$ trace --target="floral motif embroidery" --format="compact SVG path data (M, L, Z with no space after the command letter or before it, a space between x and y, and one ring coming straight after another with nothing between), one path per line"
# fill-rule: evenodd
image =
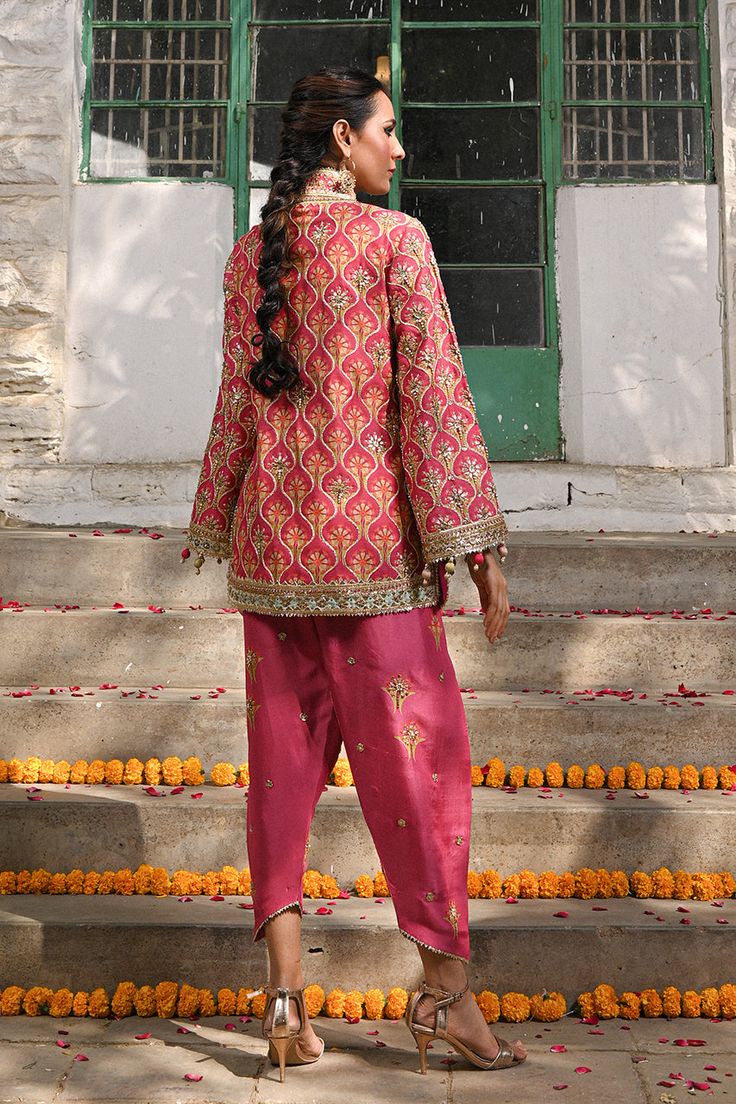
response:
M249 696L246 696L246 714L247 722L252 725L254 721L255 714L258 708L260 708L260 703L255 701L255 699Z
M263 657L253 650L248 648L245 653L245 669L247 674L251 680L255 679L257 666Z
M458 938L458 929L459 915L455 900L450 900L448 904L448 909L445 915L445 917L452 926L455 938Z
M396 711L401 711L404 703L408 697L416 693L410 687L409 679L402 675L394 675L382 689L390 696Z
M425 737L421 736L418 725L414 722L409 722L395 738L404 744L408 753L408 760L414 760L416 751L419 744L426 741Z
M442 622L440 614L433 613L429 625L431 631L434 637L437 650L438 650L439 652L442 632Z

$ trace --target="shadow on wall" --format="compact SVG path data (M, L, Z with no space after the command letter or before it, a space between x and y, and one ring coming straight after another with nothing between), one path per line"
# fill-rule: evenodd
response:
M562 361L562 418L567 440L566 459L572 462L660 467L714 465L725 463L722 338L718 294L719 236L718 195L716 186L661 184L562 188L558 196L558 267Z
M77 184L72 193L69 271L69 319L66 357L64 463L200 461L210 423L221 369L222 272L233 241L232 188L223 185L149 181L118 184Z

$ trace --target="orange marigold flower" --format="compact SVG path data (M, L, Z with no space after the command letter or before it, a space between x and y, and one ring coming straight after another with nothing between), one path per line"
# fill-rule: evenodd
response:
M66 893L66 874L59 872L52 875L48 890L49 894L58 895L62 895ZM0 893L2 893L2 889L0 884Z
M209 988L200 988L198 992L199 993L198 1010L200 1015L205 1016L212 1016L217 1014L217 1009L213 994Z
M576 764L572 764L568 769L566 777L568 788L583 788L585 775L582 767Z
M373 879L367 874L360 874L355 880L355 888L357 896L363 898L371 898L374 894L374 886Z
M344 1011L346 994L343 989L338 987L331 990L325 998L324 1009L326 1015L331 1018L342 1018Z
M83 885L83 895L96 895L99 885L101 877L99 873L94 871L90 871L85 874Z
M401 987L393 987L388 991L386 1004L384 1008L384 1018L393 1020L400 1019L404 1016L409 997L408 991Z
M71 766L69 762L65 760L55 762L51 781L55 784L65 784L70 780Z
M722 896L729 897L733 897L736 892L736 881L730 871L722 871L719 872L723 887L723 891Z
M686 1018L698 1018L701 1014L701 1001L700 994L693 990L687 990L682 993L682 1016Z
M110 1004L111 1011L118 1017L127 1017L133 1014L136 991L136 985L131 981L123 981L117 985Z
M47 893L51 878L51 873L43 869L37 869L32 872L30 877L29 890L30 894L40 894Z
M239 882L240 876L238 870L234 867L230 865L225 865L220 872L220 879L221 893L229 896L238 894L239 890Z
M589 765L585 773L584 784L585 788L596 789L601 788L605 785L606 779L606 774L600 764Z
M624 766L617 765L610 768L607 775L607 788L615 790L622 789L626 786L626 772Z
M485 785L494 788L501 788L504 784L506 773L505 763L500 758L494 757L488 761L485 779Z
M724 789L730 788L736 781L736 774L732 771L728 765L722 765L718 773L720 787Z
M527 777L526 785L531 788L538 788L545 785L544 772L539 768L533 767L529 769Z
M30 756L25 762L21 781L25 783L36 783L39 779L39 772L41 760L38 756Z
M190 875L188 871L179 869L175 871L171 877L170 889L169 891L171 896L184 896L189 895Z
M313 983L305 987L304 994L305 1004L309 1018L315 1018L321 1011L324 1005L326 995L324 989L317 984Z
M700 774L696 767L692 764L685 764L681 770L681 781L682 787L691 790L696 789L700 787Z
M501 1017L507 1022L523 1022L529 1019L531 1008L529 998L524 994L512 991L504 994L501 999L500 1004L500 1009Z
M338 757L332 772L332 776L333 784L339 787L345 787L354 785L353 775L347 758L343 757Z
M386 999L383 990L376 988L366 990L363 1000L366 1018L372 1020L377 1020L382 1018Z
M736 985L731 983L727 983L720 986L719 990L719 994L721 1009L721 1016L725 1019L730 1020L736 1018Z
M710 1018L715 1018L720 1016L721 1012L719 990L714 987L707 987L700 992L701 1000L701 1015Z
M54 761L50 759L41 759L39 766L38 781L41 783L49 783L53 781Z
M551 871L544 871L540 873L538 880L538 894L541 899L552 899L556 898L558 894L559 878L555 872Z
M136 1009L136 1016L144 1017L151 1016L156 1016L156 989L151 985L141 985L140 989L136 989L136 996L134 1000L134 1004Z
M195 1015L198 1009L199 1001L199 990L187 983L182 983L179 989L177 1000L177 1015L181 1017L191 1017Z
M251 1004L250 998L248 994L250 991L242 987L238 989L236 1008L236 1013L239 1015L248 1015L250 1010ZM311 1014L308 1009L308 1014ZM306 996L306 989L305 991L305 998Z
M158 785L161 780L161 765L160 760L156 757L151 757L144 763L144 779L148 785Z
M564 772L560 763L556 761L550 761L545 770L545 774L547 785L554 788L558 788L564 786Z
M6 760L0 758L0 783L6 783L8 780L8 765Z
M251 895L252 885L250 869L251 868L247 867L240 871L238 889L240 895L248 896Z
M70 1015L72 1010L74 995L72 991L67 988L60 988L53 993L49 1006L49 1014L54 1017L66 1017Z
M634 1020L639 1019L641 1010L641 1002L640 995L634 992L626 991L620 995L618 1005L618 1014L620 1018L628 1020Z
M570 872L564 872L558 879L557 897L563 899L568 899L575 896L577 886L575 875Z
M602 899L609 899L613 896L612 885L612 878L610 872L604 868L600 868L596 870L597 882L597 896Z
M661 1016L663 1011L662 1001L659 994L656 989L650 988L642 991L640 995L641 1001L641 1011L644 1017L649 1018L653 1018Z
M204 888L205 878L200 872L189 872L189 885L188 894L192 896L202 895L205 891Z
M169 895L170 881L167 871L161 867L157 867L153 869L151 877L150 892L152 896L160 897Z
M480 896L480 892L482 887L482 879L480 874L474 871L469 870L467 876L467 887L468 897L472 899L476 899Z
M233 990L229 988L220 988L217 994L217 1009L219 1015L235 1015L237 1003L235 994Z
M208 896L212 896L220 894L220 875L219 871L208 871L202 876L202 882L200 892Z
M89 993L85 991L79 991L75 993L72 1008L72 1014L76 1017L87 1017L89 1009Z
M642 871L636 871L632 873L630 880L631 890L636 898L648 898L652 896L653 890L653 884L652 879L649 875Z
M630 891L629 879L625 872L621 870L615 870L611 872L611 896L614 898L624 898L628 896Z
M237 782L246 787L250 786L250 779L249 764L248 762L240 763L237 769Z
M89 996L88 1007L88 1015L93 1018L105 1018L109 1015L110 1009L108 996L104 988L98 987L91 992Z
M595 871L589 868L582 868L577 871L575 876L576 888L576 896L585 900L596 897L598 890L598 879Z
M251 998L251 1014L259 1018L263 1018L264 1012L268 997L267 993L261 993Z
M374 885L374 895L382 897L390 896L390 890L384 873L381 869L375 875L373 879Z
M72 895L81 895L84 890L84 873L79 869L75 869L67 873L66 882L67 894Z
M170 1018L174 1013L176 1007L178 994L178 983L171 981L162 981L156 985L155 989L156 1005L156 1012L159 1018Z
M692 875L692 896L694 900L705 901L712 901L716 895L714 888L713 881L710 875L704 872L694 872Z
M718 774L714 767L710 765L707 765L703 767L701 774L702 788L709 790L715 790L718 786Z
M2 995L0 999L0 1014L7 1016L19 1015L23 1006L23 1002L26 994L23 988L16 986L10 986L2 990Z
M127 785L138 785L142 783L144 775L145 764L139 759L134 757L127 760L125 766L123 774L123 783Z
M150 893L151 885L151 879L153 871L153 867L148 864L141 864L133 875L133 881L135 889L135 893L139 895L145 895Z
M105 766L105 782L110 784L117 785L122 784L123 780L125 767L121 759L112 759L107 762Z
M663 788L668 789L679 789L681 784L680 773L679 769L675 766L669 765L664 768Z
M672 873L668 868L663 866L653 871L651 878L652 886L652 891L651 896L658 899L672 899L674 892L674 879Z
M90 762L87 772L86 782L90 784L100 784L105 781L105 774L106 762L100 759L96 759Z
M196 786L204 783L205 777L201 762L199 758L195 756L190 756L185 759L182 764L182 779L184 784L188 786Z
M502 885L499 873L492 869L487 869L481 872L481 886L480 897L486 899L496 899L500 898L502 891Z
M25 768L25 764L23 760L16 758L12 758L7 765L7 778L9 782L14 783L22 782Z
M319 871L313 869L309 869L304 872L302 880L303 892L304 895L314 899L320 896L321 875Z
M662 992L662 1000L663 1014L669 1019L680 1018L682 1010L682 999L679 990L673 986L666 986Z
M530 870L525 869L520 871L518 877L519 883L518 896L524 899L535 899L539 897L539 886L536 874Z
M517 897L519 896L520 886L520 879L518 874L513 874L504 879L502 887L502 893L504 897L512 896Z
M164 784L172 786L178 786L182 784L183 778L183 769L181 759L177 756L167 756L161 763L162 780Z
M530 1009L533 1020L544 1022L555 1022L562 1018L567 1010L565 998L560 992L551 991L533 995L530 999Z
M320 874L320 891L319 896L327 899L337 897L340 892L340 888L333 875Z
M2 871L0 874L0 895L16 894L16 885L17 881L15 871Z
M647 773L646 788L651 789L657 789L662 788L664 777L664 772L662 768L658 766L653 766L648 769Z
M673 876L673 898L683 900L689 900L692 896L692 890L693 886L692 877L689 873L683 870L676 870Z
M362 1018L363 1010L363 992L358 990L351 990L345 994L344 1007L344 1016L348 1019L358 1019Z
M518 764L511 767L509 773L509 784L514 787L522 787L525 785L526 773L526 768L522 765Z
M629 788L636 789L643 789L646 784L646 772L641 763L637 761L632 761L627 765L626 772L626 783Z
M615 1018L618 1014L618 1000L614 987L605 983L600 983L593 991L593 1000L596 1014L602 1019Z
M581 1017L585 1018L589 1018L595 1015L595 1002L592 992L582 992L578 997L576 1002L579 1008Z
M726 891L724 881L720 873L715 872L711 872L709 876L712 884L714 898L720 898L730 896Z
M471 786L480 786L484 784L484 778L482 768L478 765L471 765Z
M31 871L25 870L18 871L16 875L16 893L21 894L28 894L30 887ZM81 871L77 873L81 874Z
M483 990L477 996L476 1001L484 1017L486 1023L494 1023L498 1022L501 1012L499 998L495 992L488 990Z
M218 762L212 768L210 773L211 781L218 786L229 786L234 784L236 780L236 774L235 769L232 763L224 762Z
M81 784L85 782L88 769L88 761L81 759L76 761L71 767L69 781L73 784Z

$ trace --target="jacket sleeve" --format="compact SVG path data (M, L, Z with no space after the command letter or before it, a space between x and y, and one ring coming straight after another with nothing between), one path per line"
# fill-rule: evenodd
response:
M204 556L228 558L232 555L231 532L233 513L245 472L253 456L255 441L255 425L248 372L250 359L243 333L248 305L241 283L244 271L244 260L241 239L235 245L226 263L223 280L224 302L224 317L222 347L222 375L193 505L186 543L189 549Z
M395 342L401 452L409 496L419 528L424 557L427 563L495 546L506 539L508 531L498 503L485 442L477 418L438 266L427 231L420 220L407 216L390 230L394 252L387 267L387 292Z

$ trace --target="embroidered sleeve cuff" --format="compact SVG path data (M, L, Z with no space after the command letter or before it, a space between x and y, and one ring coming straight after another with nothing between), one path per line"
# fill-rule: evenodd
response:
M232 550L230 534L204 526L190 525L187 532L186 545L192 552L213 558L228 559L232 557Z
M446 530L440 530L422 535L423 554L427 563L433 562L463 555L466 553L491 547L503 542L507 543L508 531L503 515L499 513L491 518L485 518Z

